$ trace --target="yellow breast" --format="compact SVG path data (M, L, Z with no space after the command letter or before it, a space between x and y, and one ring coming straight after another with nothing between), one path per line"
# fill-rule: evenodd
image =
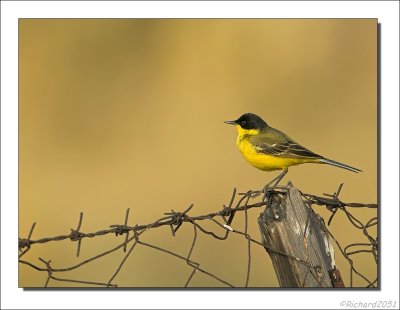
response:
M237 140L237 146L246 160L252 165L257 168L264 171L268 171L279 170L287 168L291 166L296 165L307 162L313 161L309 159L292 158L278 157L272 156L257 152L257 150L250 144L249 139L250 134L240 134L240 131Z

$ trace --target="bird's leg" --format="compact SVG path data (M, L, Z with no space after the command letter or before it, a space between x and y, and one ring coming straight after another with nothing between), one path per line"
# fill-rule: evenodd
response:
M288 168L285 168L280 175L277 175L279 176L272 181L275 181L272 187L276 187L283 178L287 173L288 172ZM271 182L267 184L269 186Z
M283 169L282 173L280 174L266 185L265 184L264 191L265 192L268 188L272 188L276 187L283 178L287 173L288 172L288 168L284 168L286 169ZM272 186L270 185L273 184Z
M264 187L262 192L264 193L264 199L267 201L271 200L270 199L270 189L271 189L277 186L279 183L287 173L288 172L288 168L284 168L286 169L283 169L282 173L280 174L266 185ZM273 184L272 186L270 185Z

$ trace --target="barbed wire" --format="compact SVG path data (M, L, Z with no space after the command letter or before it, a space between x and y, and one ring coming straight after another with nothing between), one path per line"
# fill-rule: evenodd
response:
M193 204L182 212L172 210L152 223L142 225L128 226L130 208L126 210L124 224L111 224L108 229L87 233L81 231L83 219L83 212L80 213L77 229L71 229L70 233L62 235L37 239L31 239L37 223L32 224L27 238L19 238L19 263L30 267L38 271L47 273L47 278L43 287L48 287L50 280L55 281L106 287L118 287L114 280L134 250L138 245L146 247L165 253L185 262L192 270L183 286L188 288L197 271L212 278L229 287L234 287L234 285L221 277L201 267L200 263L192 259L192 254L197 242L199 232L220 240L225 240L232 234L243 236L247 241L247 256L246 277L243 287L249 286L252 257L251 245L261 246L269 252L286 257L308 267L308 270L312 273L313 267L308 258L304 259L284 252L255 239L249 234L248 211L252 209L258 209L264 206L268 207L271 202L268 198L272 195L283 196L287 194L287 187L281 186L271 188L241 193L234 189L228 205L224 205L221 210L203 215L191 216L187 214L192 210ZM312 206L325 206L331 213L327 226L323 223L324 228L328 233L337 246L339 250L350 266L350 287L353 287L353 274L357 275L366 282L366 287L376 287L378 282L378 275L372 282L355 267L352 257L361 253L369 253L373 255L376 264L378 264L378 239L371 236L367 229L377 225L378 221L377 216L372 218L364 224L349 212L348 208L365 208L378 209L377 204L349 203L342 202L339 198L343 183L334 194L324 194L324 197L300 192L304 202L312 211ZM52 268L51 261L38 257L43 266L39 266L33 262L22 259L24 255L32 249L34 245L66 240L77 242L77 258L80 254L83 239L114 234L118 236L125 235L125 240L109 250L100 253L69 267L61 268ZM123 258L110 278L107 282L96 282L55 277L54 274L72 271L119 250L122 248L125 254ZM144 241L140 238L145 232L166 226L170 227L172 236L174 237L183 224L190 224L193 228L193 235L191 245L186 256L181 255L172 251ZM328 228L338 211L343 212L351 224L357 229L362 231L368 242L351 243L343 247ZM244 231L232 228L232 223L237 212L244 212ZM210 222L219 228L223 228L224 233L220 233L204 228L201 222Z

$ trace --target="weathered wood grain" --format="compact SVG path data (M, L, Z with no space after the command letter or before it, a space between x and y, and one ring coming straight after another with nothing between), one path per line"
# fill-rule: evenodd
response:
M335 268L334 253L327 231L325 232L322 218L318 215L308 206L304 202L298 189L289 183L287 194L282 195L272 193L269 199L269 203L264 212L260 214L258 221L264 245L272 261L279 283L281 287L332 287L332 282L328 272ZM289 255L287 256L282 254L283 252Z

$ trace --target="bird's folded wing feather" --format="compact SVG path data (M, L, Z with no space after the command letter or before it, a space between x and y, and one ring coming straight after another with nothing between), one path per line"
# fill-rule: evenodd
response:
M296 142L285 134L275 129L271 128L267 132L250 138L251 144L253 145L257 152L262 153L269 155L278 157L293 158L321 158L323 157L307 149Z

